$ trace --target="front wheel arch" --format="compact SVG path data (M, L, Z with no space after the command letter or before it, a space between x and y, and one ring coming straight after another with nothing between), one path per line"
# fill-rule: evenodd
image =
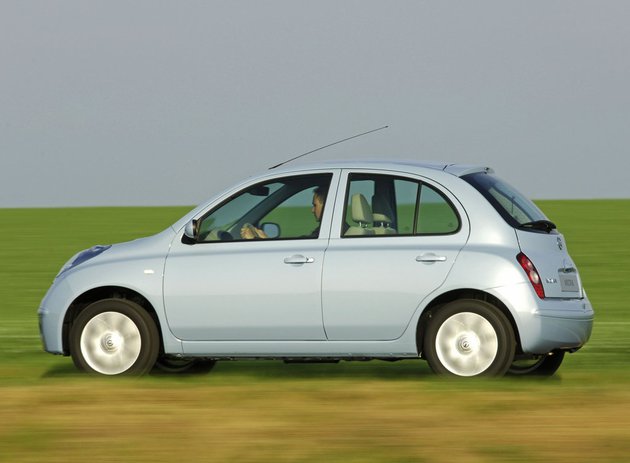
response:
M117 286L106 286L94 288L85 292L76 298L70 305L65 315L63 324L62 339L63 355L70 355L69 339L71 327L80 312L93 303L105 299L120 299L127 300L136 304L143 308L152 318L157 328L159 336L160 353L163 353L163 349L164 343L162 335L161 323L153 306L143 295L131 289Z
M128 300L116 298L109 298L93 302L78 314L71 327L69 337L70 353L77 368L84 371L106 375L142 375L148 373L156 362L160 349L159 334L152 317L139 305Z

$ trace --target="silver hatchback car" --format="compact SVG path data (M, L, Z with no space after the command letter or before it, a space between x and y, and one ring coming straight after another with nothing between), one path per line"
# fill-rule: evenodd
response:
M159 234L126 243L94 247L76 254L60 271L38 310L45 351L71 356L78 369L106 375L143 374L157 367L170 371L205 371L222 359L258 358L309 361L424 358L435 373L465 377L516 374L552 375L560 365L566 352L578 351L590 337L594 315L563 237L549 219L530 201L484 166L382 161L315 163L270 170L223 192Z

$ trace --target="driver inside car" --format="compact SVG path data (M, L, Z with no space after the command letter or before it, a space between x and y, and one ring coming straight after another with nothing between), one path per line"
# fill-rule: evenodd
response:
M320 224L323 213L326 197L328 191L327 186L320 186L315 189L313 193L312 206L311 210L317 223ZM245 223L239 232L242 239L267 239L268 237L263 230L260 229L249 223ZM303 238L317 238L319 234L320 225L318 225L310 234L302 237Z

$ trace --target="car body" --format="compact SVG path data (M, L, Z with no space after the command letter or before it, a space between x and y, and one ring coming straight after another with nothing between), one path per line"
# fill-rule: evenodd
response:
M71 356L80 369L103 374L143 374L156 365L168 370L208 369L219 359L260 358L312 361L425 358L435 372L458 376L555 373L565 353L579 350L590 337L594 314L563 237L537 207L484 166L384 161L333 161L273 169L245 181L212 198L157 235L111 246L97 246L75 255L62 269L39 307L40 325L45 351Z

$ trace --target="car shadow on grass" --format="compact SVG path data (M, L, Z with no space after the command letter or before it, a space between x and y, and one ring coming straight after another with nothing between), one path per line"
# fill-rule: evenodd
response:
M410 381L425 380L442 383L460 383L462 378L438 376L433 373L426 362L418 359L392 362L378 360L366 361L341 361L337 363L286 363L280 360L244 360L232 361L226 360L218 361L213 369L208 373L169 373L155 369L145 378L153 378L158 381L163 380L180 379L184 381L225 381L230 382L245 379L253 381L269 381L286 379L325 380L351 380L360 379L373 380ZM79 371L71 361L63 364L59 363L50 368L42 374L41 378L83 378L88 377L105 378L101 375L92 375ZM503 384L529 384L541 382L558 383L562 381L561 375L557 374L546 378L534 376L518 377L507 375L501 380ZM463 382L497 381L487 378L467 379Z
M505 384L517 384L545 382L560 383L563 378L558 373L550 377L532 376L533 375L519 376L507 375L502 378L465 378L449 376L442 376L434 374L425 361L418 359L409 359L400 361L392 362L378 360L366 361L342 361L338 363L287 363L280 361L265 360L261 361L220 361L209 375L219 375L225 378L248 377L254 379L279 379L283 378L292 379L371 379L399 381L416 381L420 380L441 383L458 383L465 382L472 383L498 380Z
M337 378L344 379L364 378L402 380L402 379L417 380L422 377L433 376L426 362L419 360L410 360L391 362L375 360L369 361L341 361L337 363L310 363L286 362L275 360L262 360L260 361L219 361L211 374L227 376L246 376L260 378L302 378L306 379L321 378L333 379Z
M85 374L76 368L72 362L68 362L67 364L63 364L59 363L50 368L44 372L41 376L41 378L71 377L78 377L85 376Z
M218 361L215 367L208 373L169 373L154 370L149 376L156 377L207 377L215 379L232 379L238 377L248 377L254 379L280 379L284 378L323 379L350 379L363 378L405 380L417 380L423 377L434 376L425 362L421 360L410 360L395 362L391 362L375 360L371 361L343 361L336 363L288 363L278 360L250 360L228 361ZM55 378L84 377L89 375L78 370L71 361L66 363L57 363L42 374L41 378Z

